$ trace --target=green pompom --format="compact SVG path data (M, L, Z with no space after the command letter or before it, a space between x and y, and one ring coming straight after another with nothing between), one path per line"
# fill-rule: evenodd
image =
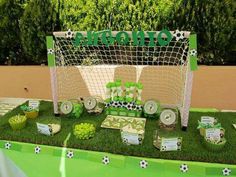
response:
M79 118L83 112L83 105L80 103L76 103L78 104L74 104L73 110L72 114L76 117L74 118Z
M73 132L76 137L76 138L84 140L94 137L96 130L95 126L93 124L89 123L81 123L76 125L75 126Z

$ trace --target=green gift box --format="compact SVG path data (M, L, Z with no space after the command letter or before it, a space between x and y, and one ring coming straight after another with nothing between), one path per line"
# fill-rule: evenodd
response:
M129 112L124 108L120 108L119 111L119 116L127 116L127 112Z
M136 111L128 111L128 115L126 116L132 117L136 117Z

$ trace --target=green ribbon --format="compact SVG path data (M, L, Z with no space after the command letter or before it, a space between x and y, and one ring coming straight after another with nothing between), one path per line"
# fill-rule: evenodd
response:
M222 128L221 123L218 123L214 125L210 124L205 124L199 121L198 120L198 125L197 129L201 129L201 128L205 129L212 128L217 128L221 129Z

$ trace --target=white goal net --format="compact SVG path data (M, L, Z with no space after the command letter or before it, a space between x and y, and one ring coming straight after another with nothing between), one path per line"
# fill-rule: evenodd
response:
M189 68L189 32L176 31L170 32L172 36L167 45L159 45L157 39L151 39L144 31L145 37L142 39L138 37L139 45L134 45L135 42L132 38L132 32L127 32L130 39L122 43L116 42L108 45L104 44L102 37L98 37L95 45L84 45L80 44L75 45L76 32L69 31L65 32L54 32L54 43L52 50L48 46L48 53L55 55L55 64L51 72L54 97L54 102L90 96L100 96L105 99L106 95L106 84L120 78L122 83L129 82L139 82L143 84L142 99L143 102L150 99L159 100L163 106L177 107L183 112L190 99L191 93L191 89L186 84L190 84L188 78L193 74L187 75L191 72ZM162 33L162 39L166 40L167 36ZM86 32L79 32L86 38ZM112 32L114 38L119 32ZM149 45L152 41L156 45ZM155 32L156 37L159 32ZM190 93L186 92L190 89Z

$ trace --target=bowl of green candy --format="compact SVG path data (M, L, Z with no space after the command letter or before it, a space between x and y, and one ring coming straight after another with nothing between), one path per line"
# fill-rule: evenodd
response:
M9 122L10 125L13 130L20 130L24 128L26 124L27 119L25 115L17 115L12 117L11 117L8 122Z
M96 129L94 125L95 124L90 123L86 123L87 122L83 123L78 123L74 125L73 132L74 136L78 139L85 140L89 139L95 136Z

